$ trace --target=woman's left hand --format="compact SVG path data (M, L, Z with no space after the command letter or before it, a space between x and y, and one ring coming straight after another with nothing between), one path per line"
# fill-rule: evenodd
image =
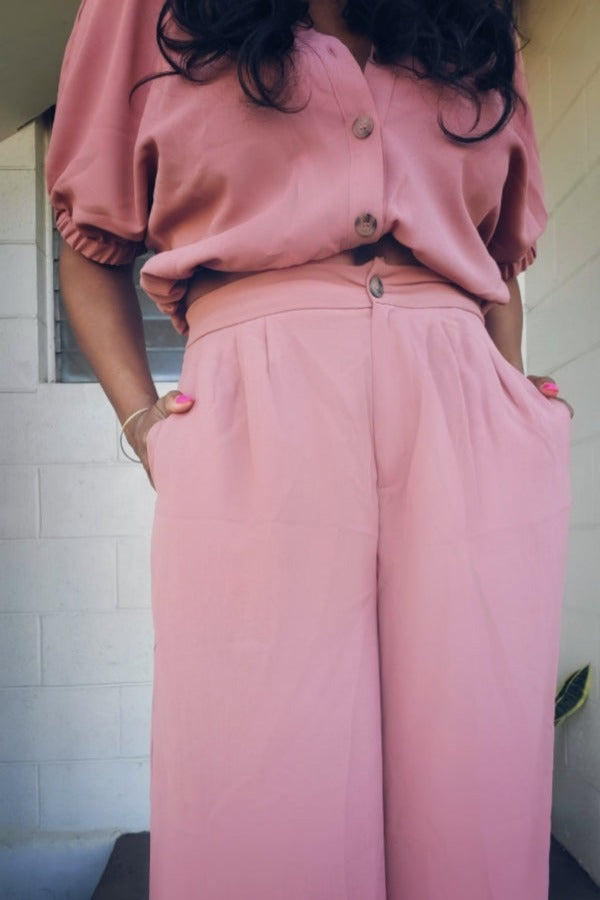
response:
M546 397L557 400L565 404L569 409L571 418L574 418L574 409L565 399L558 396L559 391L559 387L550 376L544 376L528 375L527 377L540 391Z

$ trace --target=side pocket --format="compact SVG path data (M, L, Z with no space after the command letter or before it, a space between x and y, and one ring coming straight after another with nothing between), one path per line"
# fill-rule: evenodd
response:
M148 462L153 481L156 487L155 469L156 451L156 442L158 437L169 417L169 416L159 420L152 425L146 435L146 449L148 457Z
M568 407L554 398L548 398L533 384L527 376L509 362L502 354L486 330L486 337L490 353L493 357L497 368L502 372L502 376L510 390L512 399L519 404L521 403L532 408L536 414L544 416L544 421L553 421L557 413L557 407L563 409L558 412L558 419L563 416L570 425L571 419Z

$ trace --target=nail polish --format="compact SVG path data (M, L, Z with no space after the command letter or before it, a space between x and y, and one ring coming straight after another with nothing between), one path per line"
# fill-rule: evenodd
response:
M557 384L553 382L545 382L541 384L541 389L552 393L559 393L559 388Z
M176 397L175 402L178 403L182 404L184 403L193 402L193 398L190 397L184 394L181 394Z

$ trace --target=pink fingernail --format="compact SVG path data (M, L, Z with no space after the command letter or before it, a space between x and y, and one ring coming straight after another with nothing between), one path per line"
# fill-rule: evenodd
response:
M184 394L180 394L176 397L175 402L177 403L184 404L182 403L194 402L192 398Z
M557 384L553 382L545 382L541 384L541 389L547 391L555 393L559 393L559 388Z

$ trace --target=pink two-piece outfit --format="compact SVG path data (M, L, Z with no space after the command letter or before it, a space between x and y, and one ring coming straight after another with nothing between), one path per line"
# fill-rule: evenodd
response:
M156 252L143 268L143 286L163 310L182 297L196 267L256 273L207 293L173 323L189 333L179 388L196 399L192 410L153 425L147 439L157 494L152 553L155 676L152 731L151 832L151 900L547 900L554 698L570 504L570 417L567 405L547 398L500 354L485 328L485 310L509 300L505 281L531 263L546 220L536 142L529 105L518 106L508 125L492 138L466 147L447 140L437 122L439 111L450 130L466 133L474 121L470 102L404 68L367 63L364 73L343 42L310 29L297 28L292 95L303 107L292 115L249 105L231 68L203 86L172 75L149 82L127 98L136 79L165 68L153 36L161 0L85 0L67 48L48 163L48 183L60 230L66 242L96 262L124 264L147 246ZM378 257L356 266L328 261L342 250L375 242L388 231L411 248L420 264L391 266ZM480 131L497 121L499 100L484 97ZM520 55L516 87L526 92Z

